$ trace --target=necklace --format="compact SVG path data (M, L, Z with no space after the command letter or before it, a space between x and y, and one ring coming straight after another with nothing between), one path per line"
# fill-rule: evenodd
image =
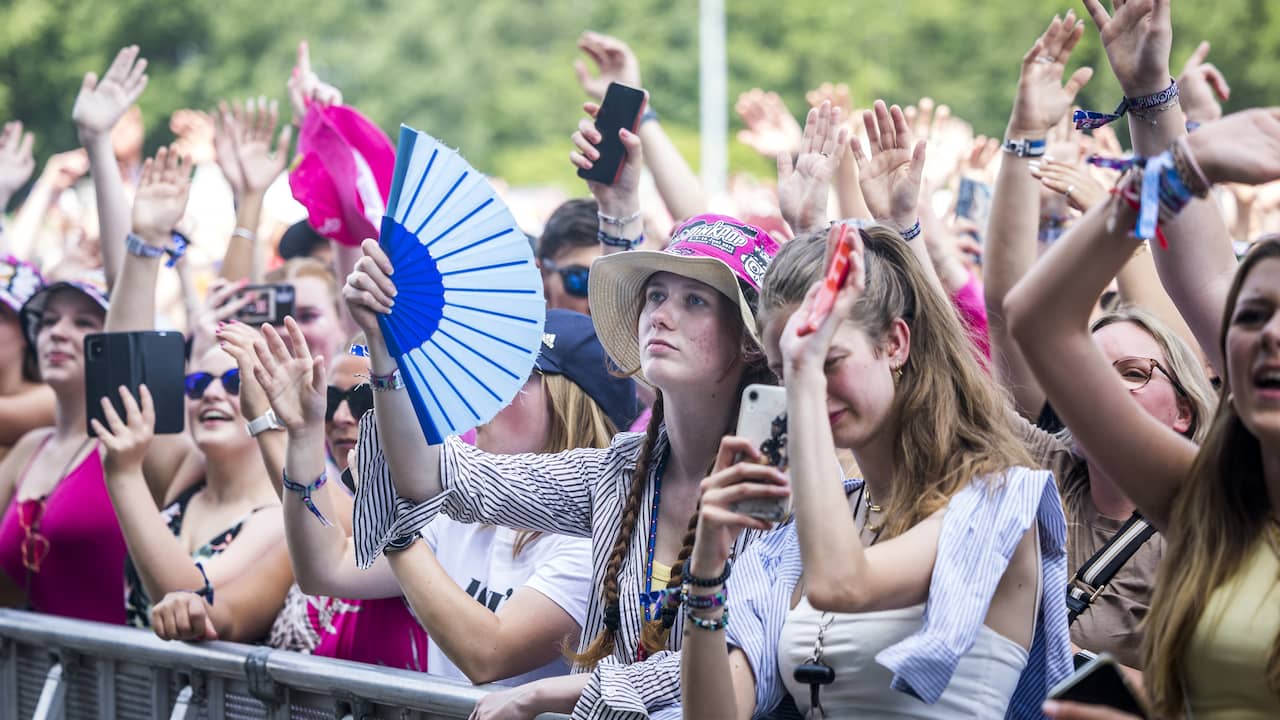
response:
M874 512L878 513L882 512L882 507L872 502L869 491L864 484L862 492L862 498L867 509L866 520L864 527L866 531L874 533L878 536L883 527L882 525L875 525L871 523L870 513Z

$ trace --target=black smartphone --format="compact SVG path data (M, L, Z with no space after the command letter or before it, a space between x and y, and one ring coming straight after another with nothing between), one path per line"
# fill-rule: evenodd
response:
M600 154L590 170L579 168L576 174L584 179L610 185L616 181L626 157L626 152L618 136L619 129L625 128L635 133L646 102L644 91L611 82L595 119L595 126L602 136L602 140L596 147Z
M1109 653L1101 653L1050 690L1048 698L1110 707L1143 718L1148 718L1146 711L1130 689L1119 666Z
M135 399L139 399L139 386L146 384L153 399L155 410L155 433L160 434L175 434L183 432L185 424L184 385L185 360L183 335L177 332L155 331L92 334L85 337L84 346L87 417L106 424L101 402L102 397L109 398L118 415L123 419L126 414L117 388L126 386ZM91 423L88 434L95 435Z
M262 285L247 285L236 293L235 298L250 297L249 302L236 312L235 317L239 321L249 325L259 325L264 323L276 325L281 324L285 317L293 314L295 305L295 287L290 284L264 284Z

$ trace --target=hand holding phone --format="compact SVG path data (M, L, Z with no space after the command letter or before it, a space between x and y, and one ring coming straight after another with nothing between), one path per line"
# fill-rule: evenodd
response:
M835 250L821 287L804 325L797 330L798 336L803 337L815 332L827 318L833 308L835 299L848 274L850 245L848 238L849 228L843 224L833 225L829 231L828 244L835 238Z
M583 179L607 185L613 185L620 175L627 153L617 133L624 128L636 133L647 100L644 91L615 83L610 83L595 119L595 125L601 136L601 142L595 146L599 153L599 158L593 161L590 169L579 168L576 174Z
M785 471L788 465L787 447L786 391L784 387L758 384L751 384L743 390L736 434L748 441L759 450L762 463ZM734 511L753 517L773 522L784 520L791 513L791 500L789 496L783 499L771 500L745 500L735 504Z
M106 427L106 421L101 402L102 398L108 398L120 418L127 415L117 388L125 386L137 401L140 386L145 384L152 395L155 413L155 433L160 434L175 434L183 432L185 424L184 385L184 337L177 332L142 331L135 332L90 334L84 340L86 407L88 420L96 420ZM96 435L90 421L89 435Z
M236 292L235 299L248 297L248 302L235 313L236 320L251 326L265 324L280 325L285 317L293 315L295 306L295 289L293 284L277 284L247 285Z
M1101 653L1070 676L1051 689L1047 697L1051 699L1106 706L1144 718L1148 717L1142 705L1130 688L1113 656L1107 653Z

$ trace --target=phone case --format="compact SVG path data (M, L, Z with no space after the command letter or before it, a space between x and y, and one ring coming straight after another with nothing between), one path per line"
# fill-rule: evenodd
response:
M100 398L108 397L122 420L126 414L117 388L126 386L137 400L140 386L145 383L150 391L155 406L155 433L160 434L175 434L183 432L185 425L184 373L185 369L184 337L178 332L144 331L140 332L94 334L86 336L84 345L87 416L106 425ZM91 424L88 433L95 435Z
M580 178L610 185L616 182L627 153L618 136L618 131L623 128L636 132L645 102L645 95L643 91L616 83L610 83L595 121L596 127L603 137L596 147L600 154L590 170L579 168L577 173Z
M1144 718L1148 717L1145 710L1129 688L1114 657L1107 653L1101 653L1049 691L1049 698L1089 704L1103 705Z
M264 323L276 325L282 323L284 318L293 314L295 305L295 287L290 284L267 284L263 285L248 285L236 293L236 299L249 295L254 299L235 313L235 318L241 322L251 325L259 325Z
M744 389L742 397L736 434L748 440L760 451L765 463L779 468L785 471L788 465L787 450L786 390L779 386L753 384ZM734 508L737 512L773 522L781 521L791 514L791 501L789 497L783 500L775 501L748 500L738 503Z

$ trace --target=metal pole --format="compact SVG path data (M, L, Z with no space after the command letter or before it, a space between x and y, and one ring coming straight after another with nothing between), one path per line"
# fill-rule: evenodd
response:
M727 185L727 149L728 117L726 38L724 7L724 0L700 0L699 43L700 68L701 180L708 195L723 193Z

